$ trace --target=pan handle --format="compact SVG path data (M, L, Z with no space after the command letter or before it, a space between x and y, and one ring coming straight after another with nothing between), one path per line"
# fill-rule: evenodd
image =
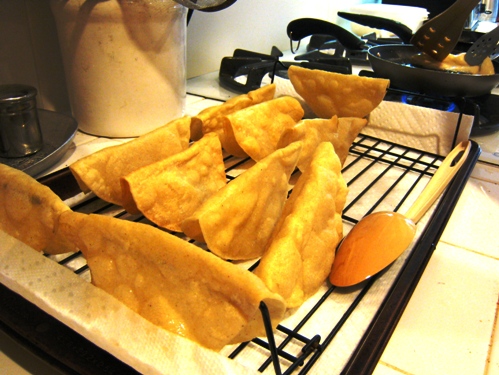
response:
M350 21L355 22L364 26L388 31L393 33L399 37L404 44L409 44L413 34L412 30L407 26L397 21L392 20L376 16L369 15L357 14L346 12L341 11L336 14L341 17Z
M292 41L299 41L304 38L311 35L316 34L329 35L334 37L345 47L354 50L361 50L365 48L365 42L354 34L343 28L335 24L323 20L311 18L300 18L302 19L297 19L290 22L287 27L287 34Z

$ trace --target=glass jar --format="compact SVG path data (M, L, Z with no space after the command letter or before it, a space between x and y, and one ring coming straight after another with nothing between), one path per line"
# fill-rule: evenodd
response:
M172 119L182 116L185 108L186 84L186 8L171 0L51 0L51 6L56 22L72 111L80 130L94 135L112 137L127 137L138 136L165 124Z
M15 84L9 84L5 85L0 85L0 157L14 158L27 156L33 154L42 149L43 145L43 140L38 115L36 104L36 100L37 90L33 87L27 85Z

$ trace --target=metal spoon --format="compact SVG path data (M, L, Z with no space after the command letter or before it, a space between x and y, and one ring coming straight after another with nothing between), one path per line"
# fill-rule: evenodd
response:
M176 2L190 9L194 10L198 10L206 12L211 12L218 11L224 9L228 7L238 0L173 0Z
M465 54L465 60L469 65L473 66L480 65L486 57L492 55L499 41L499 27L496 27L491 31L483 35L475 41Z
M443 12L428 21L421 26L412 37L411 42L417 48L440 61L444 60L454 49L463 30L464 25L470 14L480 0L458 0Z
M403 253L411 243L416 233L416 224L440 195L465 161L472 144L468 141L458 144L443 161L426 187L405 215L395 212L379 212L368 215L358 222L343 240L337 250L329 278L332 284L339 287L345 287L357 284L376 274L389 265Z

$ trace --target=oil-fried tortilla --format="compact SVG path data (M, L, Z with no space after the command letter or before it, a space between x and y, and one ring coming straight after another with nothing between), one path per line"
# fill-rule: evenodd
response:
M353 117L362 118L366 116L381 103L385 95L390 81L387 79L363 77L362 76L342 74L318 70L312 70L297 66L291 66L288 70L288 74L291 82L295 90L306 102L317 116L323 118L330 118L335 115L339 117Z
M91 191L104 200L122 206L122 196L120 178L142 167L166 158L186 149L189 145L190 123L190 117L182 117L124 144L106 148L83 158L72 164L70 169L83 192Z
M278 143L278 148L284 147L292 142L303 141L303 148L297 166L302 172L306 169L309 164L316 149L321 142L332 142L336 153L340 159L341 165L343 165L348 155L349 149L355 139L362 129L367 123L367 119L355 118L342 118L338 119L336 115L329 119L306 119L299 122L294 126L284 131Z
M269 245L262 257L254 273L261 278L270 290L280 294L286 301L288 308L298 307L307 299L314 294L328 277L333 262L336 247L342 237L342 222L341 215L346 199L347 187L340 170L340 162L330 142L323 142L317 148L314 154L310 165L300 177L284 207L283 212L269 241Z
M339 156L342 167L344 165L350 149L354 140L368 123L367 119L363 118L351 117L342 117L338 119L338 131L335 137L332 142L336 153Z
M61 212L71 211L69 207L50 189L23 172L0 163L0 229L38 251L42 251L51 254L56 254L74 251L74 245L58 235L58 222Z
M249 92L249 93L237 96L228 100L222 104L204 109L197 115L191 118L191 139L195 141L200 139L203 135L211 132L215 132L219 135L220 139L223 139L223 126L221 120L222 117L230 114L247 107L273 99L275 94L276 88L276 84L270 84Z
M210 250L221 258L234 260L251 259L261 256L264 250L265 246L280 215L287 196L289 178L294 169L302 147L300 142L296 142L282 149L276 151L244 172L204 202L198 210L182 224L182 230L186 235L199 241L205 242Z
M109 293L151 322L172 332L190 339L210 349L219 350L226 344L249 340L265 334L259 307L261 301L265 302L270 311L274 328L282 318L285 310L285 304L280 296L269 291L260 279L250 272L233 264L226 262L188 242L152 226L101 215L87 215L70 211L61 216L61 230L71 238L82 251L90 268L93 284Z
M224 139L222 141L223 148L233 155L243 157L249 155L253 160L258 161L269 155L277 149L277 144L281 135L285 130L294 126L304 116L304 111L298 100L292 97L285 96L258 104L236 112L223 118Z
M302 141L303 147L297 165L301 172L304 172L310 163L314 153L319 144L326 141L332 142L338 130L338 120L337 116L334 116L330 119L306 119L299 122L294 126L284 131L278 143L278 148L280 148L297 141Z
M207 198L226 185L226 179L221 144L216 133L209 133L187 149L166 159L141 168L122 178L123 204L127 211L134 214L142 212L149 220L162 227L175 231L181 232L181 223L193 213Z
M491 75L495 74L494 66L490 57L486 57L480 65L470 66L465 60L466 53L454 54L450 54L442 61L437 60L424 53L420 53L411 57L411 63L416 66L422 67L427 69L447 71L457 73L487 75Z

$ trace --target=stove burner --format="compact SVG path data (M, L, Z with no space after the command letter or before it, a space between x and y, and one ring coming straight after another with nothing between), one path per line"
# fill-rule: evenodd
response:
M235 50L232 57L225 57L222 59L219 73L219 79L222 86L230 90L241 93L246 93L261 87L262 80L268 73L272 80L275 75L288 79L287 70L290 65L297 65L311 69L319 69L334 72L348 74L352 74L352 67L351 63L348 59L336 57L324 54L308 54L295 57L296 62L284 62L279 59L284 55L278 48L273 47L270 55L239 49ZM246 82L242 83L240 77L246 77Z
M452 101L438 99L425 96L421 96L410 94L403 94L401 97L401 102L407 104L415 105L417 106L429 108L436 109L449 112L452 112L456 110L456 103Z
M348 48L341 44L336 37L330 35L314 34L310 36L306 53L295 57L293 62L284 62L279 59L284 55L277 47L273 47L269 55L241 49L236 49L231 57L224 57L221 62L219 74L220 84L227 89L240 93L246 93L260 87L263 78L268 74L272 79L275 75L287 78L287 68L292 65L299 65L311 69L319 69L337 73L352 74L352 63L359 65L369 65L367 54L367 46L378 44L375 34L365 36L366 42L362 49L354 49ZM291 48L294 54L293 44L290 38ZM246 78L246 82L242 84L242 78Z
M239 93L246 93L261 87L263 78L268 74L272 81L275 76L287 78L287 69L292 65L297 65L312 69L317 69L346 74L352 74L352 59L357 64L361 61L367 61L365 56L355 61L354 56L361 56L366 51L347 51L334 39L325 40L316 36L314 43L320 43L322 50L314 48L312 43L306 53L295 57L295 62L281 61L283 54L278 48L273 47L270 54L264 54L240 49L236 49L231 57L223 57L221 64L219 74L220 85L232 91ZM459 97L455 98L437 97L427 94L410 92L390 87L384 100L397 101L413 105L474 116L472 135L485 135L499 131L499 95L491 94L476 98L467 98ZM375 77L373 71L361 70L359 76ZM460 120L459 121L456 132L459 128ZM328 53L323 52L328 48Z

